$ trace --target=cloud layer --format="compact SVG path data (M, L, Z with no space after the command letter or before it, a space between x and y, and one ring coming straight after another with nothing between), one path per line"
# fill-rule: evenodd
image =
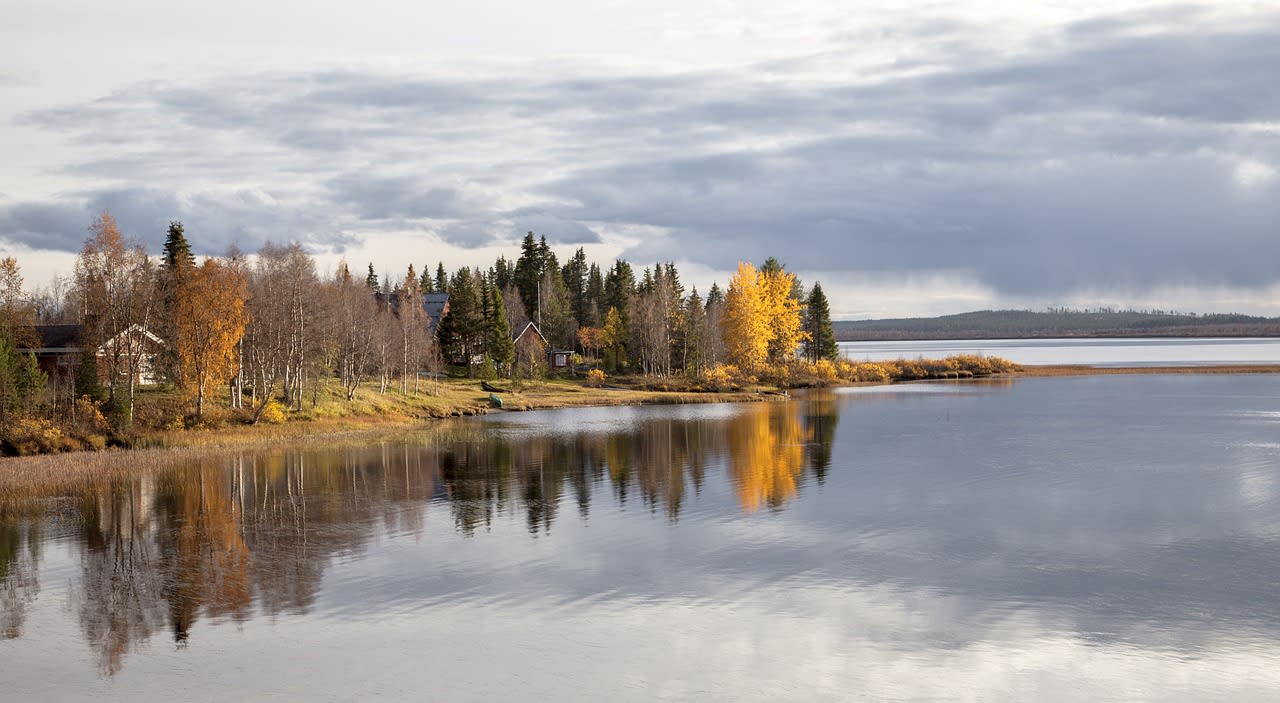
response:
M513 241L530 229L560 243L592 243L617 235L639 261L677 259L725 271L737 260L777 256L793 268L886 275L959 275L1006 297L1054 297L1078 291L1197 285L1262 289L1276 282L1280 247L1280 94L1273 86L1280 60L1280 13L1221 22L1196 9L1181 8L1103 17L1067 25L1014 49L983 46L983 27L923 20L898 27L892 42L929 49L873 60L858 50L867 37L833 31L809 53L739 68L592 74L524 68L472 77L365 70L255 73L187 83L151 82L128 86L96 100L28 113L23 124L64 139L75 158L49 166L83 187L38 201L0 201L0 239L40 249L77 250L93 213L109 207L127 228L157 246L169 219L182 219L202 250L217 253L233 243L250 250L266 240L298 239L317 249L340 250L390 232L416 232L461 248Z

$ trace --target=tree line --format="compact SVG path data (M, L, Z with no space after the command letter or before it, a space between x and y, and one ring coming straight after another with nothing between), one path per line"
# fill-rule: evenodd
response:
M526 235L514 261L500 255L489 268L406 265L403 277L378 276L371 262L363 279L354 275L345 261L326 276L298 243L268 243L252 255L237 250L197 261L182 222L170 222L161 254L153 258L138 239L126 236L106 211L93 221L72 273L34 295L25 294L17 261L7 257L0 266L0 421L11 423L20 418L73 419L99 408L117 429L132 425L139 382L144 376L182 390L197 422L215 396L253 423L299 409L336 384L349 402L365 384L382 392L419 393L447 373L484 378L532 378L547 372L543 344L573 353L578 362L615 374L697 378L786 376L789 366L837 357L828 303L819 283L807 288L777 260L741 264L724 289L714 283L705 295L684 285L675 263L663 262L638 270L621 258L602 268L579 248L562 264L544 236ZM83 353L69 377L44 375L28 350L40 347L36 324L77 324ZM434 326L428 316L426 301L447 295L448 313ZM516 345L513 339L532 322L542 334L536 344Z

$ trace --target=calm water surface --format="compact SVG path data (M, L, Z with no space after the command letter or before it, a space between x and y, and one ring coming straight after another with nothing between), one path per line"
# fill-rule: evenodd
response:
M990 384L924 384L818 393L785 403L573 410L501 415L466 424L467 437L443 444L422 439L300 452L263 451L164 469L139 480L86 484L27 509L0 507L0 700L616 700L1277 700L1280 696L1280 377L1195 375L1032 379Z
M894 359L937 358L957 354L980 354L1003 357L1020 364L1078 364L1109 367L1176 366L1280 364L1280 338L1113 338L1105 339L936 340L838 343L843 356L857 361Z

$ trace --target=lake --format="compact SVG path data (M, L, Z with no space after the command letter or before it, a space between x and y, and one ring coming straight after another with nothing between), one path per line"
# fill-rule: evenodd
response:
M841 355L854 361L927 358L940 358L956 354L977 354L1002 357L1019 364L1049 365L1072 364L1113 367L1225 365L1260 365L1280 363L1280 338L1075 338L1067 339L945 340L839 342Z
M0 504L0 698L7 700L447 700L451 701L1276 700L1280 697L1280 376L1145 375L938 383L816 391L786 402L567 410L493 415L394 440L244 452L161 468L136 479L88 482L36 505Z

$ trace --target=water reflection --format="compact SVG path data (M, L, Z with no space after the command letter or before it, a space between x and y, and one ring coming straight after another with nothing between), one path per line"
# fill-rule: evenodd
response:
M0 518L0 638L13 639L20 636L28 607L35 599L39 591L38 569L40 542L38 522L29 520L7 522Z
M816 393L800 402L748 404L728 413L691 421L659 415L630 424L625 432L588 427L578 432L527 433L497 421L481 438L438 445L411 441L335 451L260 452L172 467L136 479L89 482L58 509L73 512L79 572L69 596L83 635L105 675L119 673L131 649L164 633L179 647L186 646L198 620L244 622L257 615L304 614L315 604L326 568L335 557L360 556L376 533L422 534L431 503L447 504L456 531L465 537L489 530L500 517L520 513L531 536L549 535L567 507L585 521L601 491L620 508L635 504L674 523L714 472L722 471L733 487L742 510L778 509L797 496L808 472L820 483L830 468L837 409L831 393ZM0 621L6 638L20 638L28 607L38 592L42 516L0 519Z
M410 441L253 453L156 471L139 480L90 482L30 510L0 504L1 692L13 700L165 699L196 687L209 700L410 698L430 689L444 699L599 700L813 700L959 698L977 700L1276 700L1280 691L1280 444L1280 377L1120 376L1026 380L1011 385L931 384L814 395L784 403L573 410L491 416L450 426L447 442L425 432Z

